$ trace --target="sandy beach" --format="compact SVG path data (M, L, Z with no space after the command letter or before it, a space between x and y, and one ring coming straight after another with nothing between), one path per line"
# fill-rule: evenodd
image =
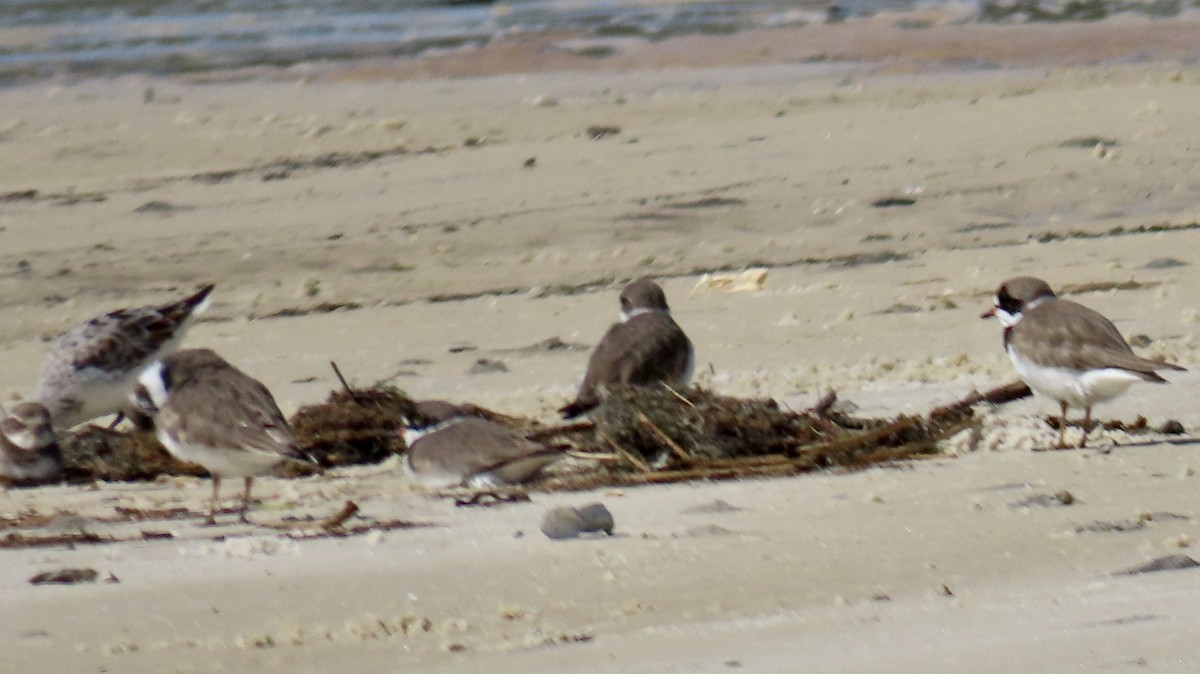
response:
M1110 317L1141 353L1188 366L1165 386L1141 385L1096 412L1103 419L1179 420L1191 436L1200 425L1197 340L1200 195L1194 132L1200 82L1192 19L1046 26L912 26L884 16L863 23L668 40L589 60L537 39L422 59L208 76L43 82L0 90L0 362L0 394L12 401L30 393L50 339L98 311L172 300L204 282L218 283L213 303L186 342L212 348L269 386L288 415L336 388L331 359L357 384L394 383L414 397L464 400L549 421L574 392L592 346L617 314L617 291L632 276L658 277L697 351L699 383L728 395L770 397L799 410L830 389L874 417L920 412L1015 378L996 323L977 319L1006 277L1035 274ZM1197 532L1195 444L1098 431L1092 450L1043 452L1056 435L1040 418L1058 406L1038 397L986 411L985 434L946 441L943 456L855 473L550 494L495 508L465 508L412 491L396 459L303 479L261 479L255 520L329 513L353 499L364 522L405 521L422 525L343 537L294 537L266 527L201 526L201 518L123 519L118 510L204 509L209 481L182 476L152 483L54 486L0 491L0 533L90 532L122 543L2 550L0 629L11 671L112 672L364 671L835 672L1194 671L1195 570L1113 575L1165 555L1189 555ZM546 509L597 501L614 512L617 536L556 543L537 530ZM696 287L706 273L766 268L762 289L729 294ZM96 584L31 586L33 575L58 568L95 568ZM478 359L503 362L508 371L472 374ZM538 348L555 336L579 349Z

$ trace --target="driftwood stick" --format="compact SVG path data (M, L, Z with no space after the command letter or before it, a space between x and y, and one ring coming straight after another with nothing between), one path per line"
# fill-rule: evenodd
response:
M835 439L819 445L799 448L803 453L815 457L825 457L835 453L841 453L868 444L877 442L887 437L909 429L918 423L918 417L901 416L894 421L874 430Z
M685 462L692 462L692 457L668 435L663 431L647 416L640 410L637 413L639 420L644 424L663 442L664 442L679 459Z
M355 502L347 500L341 509L324 520L320 522L319 526L323 529L328 530L338 528L358 512L359 508Z
M282 530L295 530L322 529L328 531L334 530L338 528L358 512L359 508L355 502L347 500L341 509L321 520L313 521L254 522L254 525L263 528Z
M769 466L790 465L798 462L796 458L778 454L769 454L734 458L705 460L698 467L706 469L749 468L761 466Z
M935 421L966 413L974 405L984 402L994 405L1001 405L1030 396L1032 392L1027 385L1020 381L1016 381L1005 385L991 389L983 393L975 391L954 403L936 408L929 412L928 418Z

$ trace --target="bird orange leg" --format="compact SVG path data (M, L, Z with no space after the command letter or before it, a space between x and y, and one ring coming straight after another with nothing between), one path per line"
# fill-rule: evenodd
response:
M1082 449L1086 447L1086 442L1091 422L1091 407L1087 406L1085 409L1085 414L1083 422L1083 434L1079 443L1078 447Z
M206 521L206 524L211 525L215 525L215 515L217 511L219 496L220 477L213 475L212 480L213 485L209 514Z
M244 477L244 489L242 505L239 515L239 520L244 523L250 523L248 519L247 514L250 505L252 482L253 484L253 477Z
M1067 416L1068 404L1064 401L1060 401L1061 410L1060 417L1060 424L1057 448L1062 449L1066 448L1065 439L1065 431L1067 424Z

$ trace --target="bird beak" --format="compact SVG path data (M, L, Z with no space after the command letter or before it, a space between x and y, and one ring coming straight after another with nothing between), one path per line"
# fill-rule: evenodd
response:
M987 311L980 316L981 319L993 318L996 314L996 307L993 307Z

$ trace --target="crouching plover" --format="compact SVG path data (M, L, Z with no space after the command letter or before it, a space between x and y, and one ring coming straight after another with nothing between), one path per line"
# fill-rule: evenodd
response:
M244 490L239 519L246 523L253 478L286 461L313 462L297 448L297 441L268 389L258 381L245 374L208 349L189 349L179 351L151 364L140 373L133 399L140 411L153 419L156 435L165 448L176 458L202 465L212 475L213 487L208 522L215 522L220 482L223 477L244 477Z
M16 484L34 484L52 481L60 477L62 472L62 456L52 427L50 414L42 404L34 402L26 402L16 405L0 422L0 482L8 482Z
M1155 371L1164 369L1181 370L1185 368L1169 363L1142 358L1136 355L1111 321L1095 311L1071 301L1059 299L1045 281L1030 276L1007 280L996 293L993 308L983 314L981 318L997 317L1004 327L1004 346L1019 375L1031 389L1061 403L1061 420L1058 447L1063 448L1068 407L1084 407L1083 435L1078 446L1085 447L1090 423L1092 405L1118 397L1134 382L1168 383Z
M135 387L137 375L144 367L178 348L192 319L207 307L209 295L215 286L209 284L185 299L163 305L124 309L95 317L75 327L60 337L43 366L34 397L48 408L56 428L66 429L95 418L111 414L122 414L129 409L129 397Z
M524 483L535 477L547 466L563 456L563 451L542 445L498 423L469 414L464 408L440 401L425 401L418 405L420 420L404 433L408 448L404 460L405 472L412 482L425 488L440 489L462 486L473 488L487 488Z
M648 279L638 279L626 285L620 295L621 321L608 329L590 357L587 370L575 400L559 410L564 418L573 418L600 405L602 389L605 385L616 384L647 385L661 382L685 386L690 380L694 366L694 351L691 342L671 316L665 295L660 286Z

